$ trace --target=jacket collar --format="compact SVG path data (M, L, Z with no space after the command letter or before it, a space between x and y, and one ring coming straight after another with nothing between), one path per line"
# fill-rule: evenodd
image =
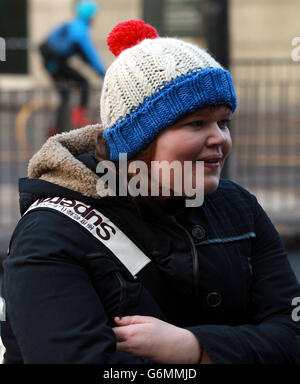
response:
M29 162L28 169L28 177L31 179L38 179L50 182L59 186L67 188L73 191L78 192L84 196L99 199L104 196L107 196L107 190L97 188L97 184L99 177L95 172L78 159L78 156L95 149L95 136L97 132L104 128L99 124L95 124L79 129L57 135L49 138L39 151L33 156Z
M107 195L107 190L99 190L99 177L95 171L97 164L92 155L87 153L95 150L95 136L99 131L103 129L102 125L96 124L68 132L49 138L39 151L31 158L28 168L28 173L29 179L37 179L52 183L58 187L62 187L88 198L96 199L98 201ZM150 218L154 216L162 217L168 215L177 215L185 209L185 198L181 197L161 199L157 197L150 197L140 196L135 198L143 216ZM132 207L133 201L131 197L125 197L105 197L106 201L112 201Z

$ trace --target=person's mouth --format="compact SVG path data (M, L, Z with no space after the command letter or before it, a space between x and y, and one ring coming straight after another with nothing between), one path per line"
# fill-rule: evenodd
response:
M218 154L219 155L213 155L207 156L196 160L201 161L205 162L204 163L204 167L213 169L217 169L220 167L223 156Z

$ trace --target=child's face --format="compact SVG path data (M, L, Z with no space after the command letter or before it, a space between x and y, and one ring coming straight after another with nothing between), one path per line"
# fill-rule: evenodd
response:
M219 160L213 164L204 163L204 194L208 194L213 192L217 189L222 168L225 160L231 150L232 144L230 132L227 126L227 122L231 119L232 115L230 108L222 105L214 107L206 107L188 115L178 121L173 125L167 128L160 133L156 140L156 146L153 160L158 161L166 160L170 162L178 160L183 164L184 161L191 161L195 163L198 160L204 160L208 157L219 155ZM193 167L193 185L196 185L196 167ZM172 174L171 176L171 186L172 184Z

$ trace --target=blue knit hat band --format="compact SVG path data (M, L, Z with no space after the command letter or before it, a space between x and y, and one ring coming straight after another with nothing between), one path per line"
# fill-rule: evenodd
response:
M104 131L104 136L110 146L110 160L118 160L120 153L127 153L127 158L130 159L152 142L161 130L173 124L180 118L187 114L195 111L200 108L210 105L219 105L224 104L229 106L233 113L238 105L230 72L220 68L210 68L206 69L190 71L186 74L180 76L164 85L151 96L146 98L142 103L123 118L118 121L111 127Z

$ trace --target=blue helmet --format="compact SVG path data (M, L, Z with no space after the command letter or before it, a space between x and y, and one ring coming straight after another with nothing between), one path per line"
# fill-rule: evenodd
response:
M91 1L79 1L76 5L76 12L78 17L87 21L94 17L95 15L98 11L99 7L95 2Z

